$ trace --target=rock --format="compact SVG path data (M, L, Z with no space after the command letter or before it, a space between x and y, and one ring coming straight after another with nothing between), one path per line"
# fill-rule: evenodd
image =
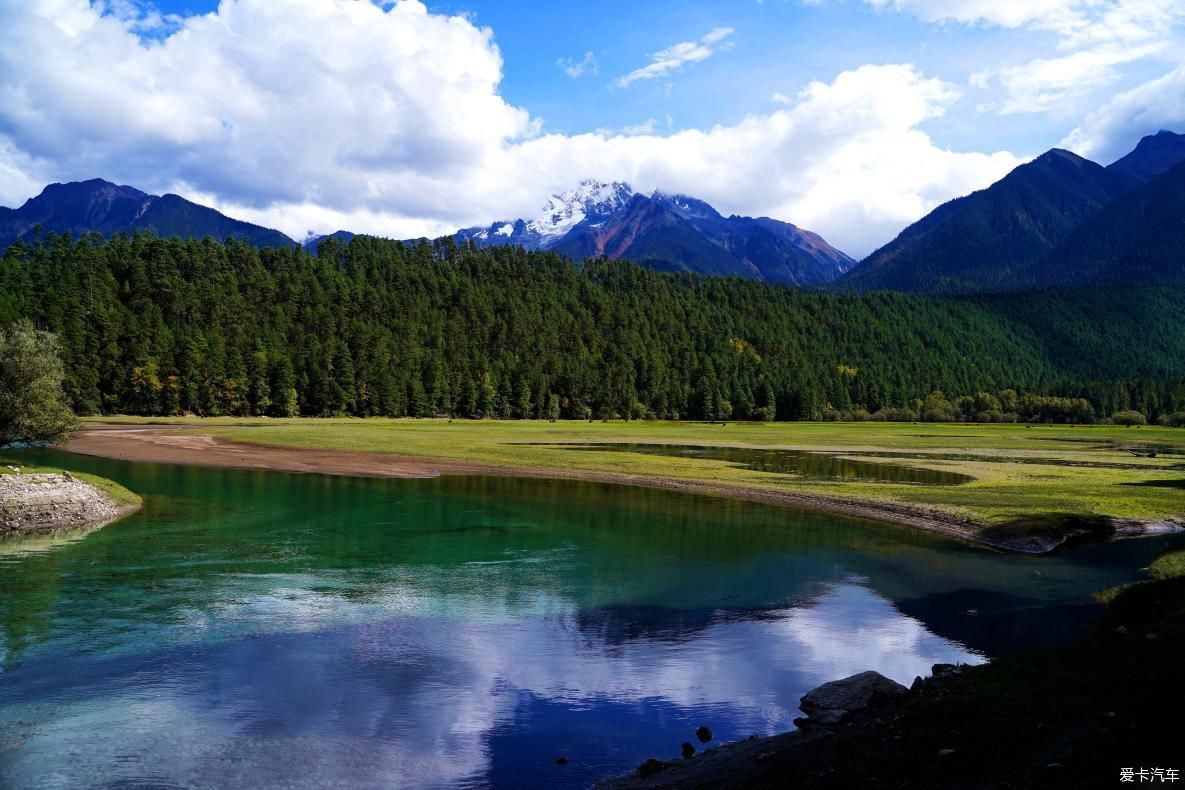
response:
M686 759L692 758L696 753L695 747L689 742L684 742L681 747L682 756Z
M696 738L702 743L707 743L713 739L713 734L711 729L707 726L701 725L696 731Z
M924 684L924 680L920 676L916 676L913 682L910 687L910 691L915 691L921 688Z
M838 709L840 710L828 710L820 711L810 717L809 722L816 724L826 727L836 726L842 723L848 714L847 710Z
M562 756L555 759L554 763L558 766L563 766L569 764L568 758Z
M940 663L932 666L932 677L943 677L952 674L956 674L961 671L959 665Z
M67 482L72 482L75 478L67 471L63 471L62 476L63 480Z
M809 715L811 721L821 723L822 716L838 713L841 718L851 711L860 710L908 692L905 687L874 671L867 671L850 677L824 684L809 692L801 698L800 708Z
M661 772L667 768L666 764L653 758L647 760L635 770L639 778L645 780Z
M120 515L121 510L97 488L70 476L53 474L33 474L29 475L0 475L0 535L11 533L33 533L81 527L107 522Z

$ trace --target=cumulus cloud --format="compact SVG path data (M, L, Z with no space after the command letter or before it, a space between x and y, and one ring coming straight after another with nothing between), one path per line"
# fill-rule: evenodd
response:
M654 79L667 76L682 69L685 64L703 61L712 56L716 51L729 48L730 44L727 40L734 32L733 28L722 27L714 29L696 41L681 42L653 54L650 63L618 78L614 83L618 86L624 88L637 81Z
M819 232L856 256L865 253L943 201L990 184L1022 161L1009 153L958 153L940 148L917 126L941 115L958 96L957 88L906 65L867 66L840 74L831 83L813 82L800 92L790 106L767 115L752 115L733 126L686 130L664 136L543 135L515 146L514 154L527 181L556 173L584 173L599 179L623 178L640 190L660 189L697 195L724 211L782 218Z
M1062 141L1061 145L1083 156L1103 162L1113 161L1131 149L1133 143L1141 136L1160 129L1185 131L1185 66L1181 66L1162 76L1119 94L1092 112Z
M958 88L907 65L869 65L811 84L769 114L752 115L733 125L660 134L649 124L622 133L544 134L538 121L499 95L503 61L491 31L464 17L430 13L418 0L404 0L388 8L351 0L223 0L216 13L186 19L178 31L159 38L143 38L129 18L104 14L84 0L46 0L33 4L0 3L0 200L13 206L50 181L103 177L156 192L174 191L239 217L281 229L294 238L341 228L396 237L438 235L463 226L534 214L547 197L587 177L628 180L638 188L694 193L726 212L773 216L818 231L853 255L864 254L939 203L996 180L1021 160L1008 153L963 153L942 149L920 127L959 99ZM720 28L695 45L717 49L731 32Z

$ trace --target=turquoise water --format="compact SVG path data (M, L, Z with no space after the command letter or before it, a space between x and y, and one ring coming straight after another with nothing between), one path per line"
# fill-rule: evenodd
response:
M1166 545L1163 538L1085 547L1046 559L1006 555L907 530L743 502L576 482L463 477L410 481L322 477L123 463L25 450L18 459L103 474L146 496L142 513L90 534L0 544L0 786L11 787L481 787L581 786L654 757L673 757L701 723L725 740L792 729L799 696L821 682L872 668L907 684L937 662L978 662L1002 653L1072 638L1095 610L1089 592L1131 579Z

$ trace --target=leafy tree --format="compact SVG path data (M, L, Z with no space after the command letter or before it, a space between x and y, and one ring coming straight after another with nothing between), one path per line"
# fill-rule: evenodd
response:
M0 446L16 442L56 441L76 427L77 421L67 402L62 386L65 374L57 337L51 333L36 330L30 322L19 322L5 330L0 330Z

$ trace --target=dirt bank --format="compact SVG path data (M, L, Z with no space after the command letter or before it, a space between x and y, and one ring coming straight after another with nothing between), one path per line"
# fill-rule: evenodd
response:
M69 452L123 460L259 470L351 476L406 478L427 478L452 474L475 474L570 479L639 486L795 507L908 526L1010 551L1045 553L1065 542L1066 534L1033 535L1026 532L988 531L980 524L960 518L943 509L877 500L848 500L816 494L693 480L560 468L527 468L379 453L295 448L236 442L209 435L181 432L186 426L156 427L128 426L91 426L73 434L64 449Z
M14 473L0 475L0 537L40 534L62 530L98 526L121 517L135 508L118 505L99 489L68 474L18 474Z

